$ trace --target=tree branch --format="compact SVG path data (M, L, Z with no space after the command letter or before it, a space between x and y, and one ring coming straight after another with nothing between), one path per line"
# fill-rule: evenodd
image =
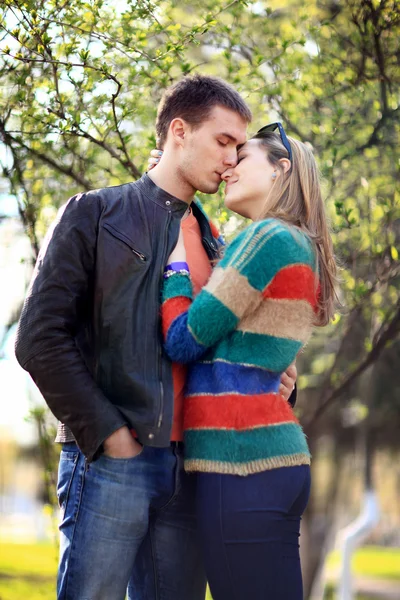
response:
M23 170L20 163L20 159L14 147L6 141L3 142L10 151L13 159L13 174L3 165L3 172L10 182L12 191L16 198L18 210L23 226L29 238L34 256L34 262L37 257L39 252L39 245L36 233L36 214L34 210L32 210L32 204L30 201L29 194L23 176ZM22 205L20 199L20 192L22 188L25 199L25 206ZM2 123L0 123L0 128L2 127ZM17 180L18 186L15 184Z
M361 154L365 150L381 143L379 139L378 134L384 126L386 122L392 119L396 119L400 112L400 106L395 109L391 110L387 110L387 112L382 114L381 118L376 123L372 132L367 142L357 148L354 149L343 156L339 158L342 161L349 159L353 155Z
M103 140L99 140L90 134L79 127L78 126L78 131L75 132L75 135L87 139L105 150L115 159L130 172L130 173L135 179L139 179L142 174L129 158L129 157L124 159L108 144Z
M315 425L317 421L333 404L356 380L368 367L378 360L382 352L390 341L394 339L400 333L400 301L399 301L394 315L387 325L383 325L379 339L376 340L375 344L365 358L352 373L348 374L341 384L329 394L325 401L320 405L304 426L309 433Z
M116 113L116 100L122 88L121 84L118 84L117 90L112 96L112 100L111 100L113 116L116 131L121 143L121 148L125 157L124 166L128 167L130 171L135 178L140 178L141 175L139 171L136 167L132 162L129 155L124 139L119 128L119 124Z
M67 167L57 162L49 156L41 152L30 147L21 140L13 137L5 128L4 122L0 121L0 134L3 138L3 142L9 147L12 148L14 143L18 147L25 149L28 153L37 158L57 171L71 178L84 188L85 191L92 189L91 183L81 174L74 172L73 167Z

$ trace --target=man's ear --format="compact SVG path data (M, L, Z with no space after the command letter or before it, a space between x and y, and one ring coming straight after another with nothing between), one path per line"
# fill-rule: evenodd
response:
M169 130L169 134L173 142L179 146L184 146L185 136L188 129L188 125L182 118L176 118L171 121Z

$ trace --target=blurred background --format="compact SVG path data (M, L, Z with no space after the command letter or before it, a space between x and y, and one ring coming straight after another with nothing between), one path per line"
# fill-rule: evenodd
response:
M400 190L399 185L400 75L399 60L400 8L396 0L164 1L54 0L7 0L0 4L0 540L0 600L54 599L57 558L57 504L54 492L58 449L53 443L54 423L30 378L16 363L13 350L16 325L41 241L58 208L76 192L133 181L146 170L148 153L155 147L154 123L158 101L167 86L193 71L217 75L233 83L255 113L249 134L270 121L280 120L289 134L312 145L321 171L336 251L341 263L341 295L343 307L330 326L317 331L298 362L300 392L296 411L306 431L313 456L313 491L303 523L302 544L305 599L400 598L400 313L399 288ZM224 208L222 194L201 197L206 209L228 239L244 224ZM344 590L352 586L354 596Z

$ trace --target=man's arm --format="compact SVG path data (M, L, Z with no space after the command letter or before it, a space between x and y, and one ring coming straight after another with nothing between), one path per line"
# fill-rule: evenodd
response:
M22 367L30 373L54 415L71 429L82 451L90 461L107 437L126 425L126 421L118 410L105 396L95 382L87 368L75 342L79 321L91 306L90 292L94 266L98 223L101 209L99 199L94 194L74 196L60 212L56 222L49 232L38 258L31 284L24 304L17 333L16 356Z

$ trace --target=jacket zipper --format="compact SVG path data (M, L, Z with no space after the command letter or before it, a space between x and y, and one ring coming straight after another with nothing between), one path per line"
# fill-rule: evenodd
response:
M134 254L138 256L141 261L145 262L146 260L146 259L145 255L131 248L131 250Z
M118 235L110 225L106 224L102 225L113 237L121 242L127 246L131 251L134 254L143 262L146 262L147 259L145 255L132 247L124 238L123 234Z
M160 410L157 425L157 427L159 430L162 424L163 417L164 395L164 388L162 378L162 346L160 343L158 356L159 358L159 371L160 393ZM162 280L164 272L164 268L166 263L166 259L165 255L166 249L166 245L168 237L168 230L170 219L170 212L168 212L167 217L167 221L165 231L165 235L162 255L161 280Z

